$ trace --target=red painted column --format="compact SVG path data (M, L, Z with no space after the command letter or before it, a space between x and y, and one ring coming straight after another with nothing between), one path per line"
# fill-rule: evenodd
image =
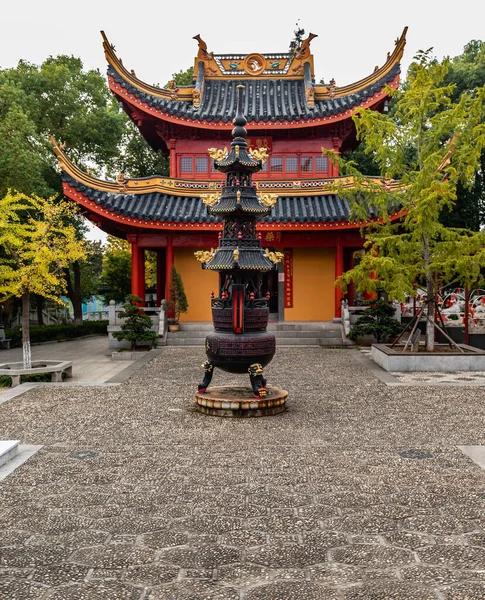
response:
M145 289L145 277L144 254L144 250L140 247L136 241L131 242L132 254L132 275L131 279L132 283L132 294L142 298L144 303Z
M175 178L178 176L177 171L178 169L176 151L175 153L176 143L176 139L172 138L169 140L170 162L170 177Z
M173 243L171 234L167 234L166 260L165 261L165 298L169 300L170 293L169 293L171 277L170 276L171 268L174 263Z
M335 250L335 280L342 275L344 271L344 258L343 247L341 243L340 236L338 236L336 245ZM344 295L340 287L341 286L335 286L335 317L341 317L341 300L343 299Z
M339 155L340 144L340 140L338 137L334 137L333 140L333 150L337 156L338 155ZM330 168L331 168L331 172L330 176L335 177L339 176L339 168L337 164L335 164L331 163Z
M161 301L166 298L166 280L165 257L165 249L159 249L156 254L157 254L157 269L156 273L157 277L156 284L157 302L157 306L160 306Z

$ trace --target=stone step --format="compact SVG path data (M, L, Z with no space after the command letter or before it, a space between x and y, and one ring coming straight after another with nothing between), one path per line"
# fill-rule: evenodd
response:
M267 329L271 331L340 331L341 324L329 321L321 322L301 321L303 322L272 322L270 319ZM180 331L209 331L213 330L213 326L212 322L180 322Z
M5 441L0 441L0 466L4 464L10 460L18 454L19 450L19 446L20 440L7 440Z
M280 337L300 337L313 338L338 337L340 334L340 329L330 330L275 330L267 328L277 339ZM168 332L167 337L170 339L174 339L182 337L187 338L191 338L204 336L211 331L209 330L182 330L178 332Z
M351 346L355 344L347 339L344 343L339 335L338 337L276 337L276 344L278 347L291 346L311 346L334 347ZM178 337L167 338L167 346L178 347L205 347L205 337L188 337L180 336Z

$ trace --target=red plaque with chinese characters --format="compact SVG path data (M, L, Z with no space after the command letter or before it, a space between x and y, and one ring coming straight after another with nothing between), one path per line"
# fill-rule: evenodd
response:
M293 308L293 249L284 249L284 277L285 275L284 284L284 308Z
M251 137L246 137L249 146L249 150L254 149L259 150L265 147L269 155L272 151L272 137L265 136Z

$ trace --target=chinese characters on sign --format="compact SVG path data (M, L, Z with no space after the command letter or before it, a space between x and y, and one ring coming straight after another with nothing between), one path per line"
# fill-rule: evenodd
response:
M272 151L272 137L246 137L249 148L249 150L254 149L258 150L263 148L267 148L266 149L269 155Z
M265 245L269 245L273 246L278 245L281 241L281 231L265 231L267 232L262 232L262 244Z
M293 308L293 253L292 249L285 249L284 252L284 308Z

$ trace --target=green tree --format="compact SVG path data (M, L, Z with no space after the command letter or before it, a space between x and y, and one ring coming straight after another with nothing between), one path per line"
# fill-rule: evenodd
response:
M168 304L169 310L174 313L175 322L178 323L180 318L180 314L188 312L188 302L186 296L182 279L175 266L176 265L172 265L170 275L169 297Z
M448 60L440 64L431 58L429 52L421 52L410 67L406 89L399 92L387 90L396 96L396 109L391 115L359 108L353 115L358 138L366 140L366 151L372 154L380 167L382 176L399 180L399 187L390 185L389 181L383 186L379 180L366 178L351 165L346 170L354 176L353 191L339 189L341 195L347 195L352 203L352 217L365 223L374 217L381 219L365 229L367 251L358 265L339 279L344 288L352 279L360 290L374 290L383 286L391 298L403 299L406 293L412 293L416 283L425 285L428 297L428 314L434 317L435 274L439 285L453 281L470 285L481 281L480 271L485 259L485 233L446 227L439 221L442 212L453 207L457 199L457 184L472 185L485 143L484 107L485 87L463 93L457 101L453 100L454 85L446 85L444 78L449 68ZM426 336L426 348L431 351L434 346L434 326L428 321ZM391 220L390 215L400 209L401 219ZM339 160L343 171L346 164Z
M451 227L463 227L478 231L485 223L485 153L482 153L475 180L472 186L468 187L459 183L457 190L457 200L451 211L445 211L441 216L442 223ZM449 84L454 84L452 99L456 102L462 94L485 84L485 41L472 40L464 48L463 53L450 60L450 67L445 77L444 81Z
M102 269L103 251L101 241L85 241L87 254L85 258L74 262L64 269L64 275L66 282L66 294L72 304L74 313L74 323L78 325L82 324L83 319L82 314L82 303L98 293Z
M401 324L394 318L395 308L391 302L382 298L363 301L366 307L367 307L359 318L357 322L351 329L348 336L351 340L355 340L359 337L370 335L376 338L377 343L382 343L388 338L399 334L402 330Z
M0 195L4 196L10 188L26 194L34 194L46 198L55 193L62 195L62 186L58 171L58 165L49 140L50 135L68 146L70 156L81 166L99 174L105 168L116 164L128 130L128 120L107 88L105 77L96 70L84 71L81 59L62 55L55 57L50 57L39 66L21 60L15 68L0 70ZM65 269L67 289L73 305L77 323L82 313L81 303L83 295L81 271L86 270L87 263L74 265ZM72 222L77 228L79 239L83 237L83 220L76 216Z
M5 195L0 201L0 299L14 297L22 299L22 339L24 368L31 368L31 355L29 329L30 305L30 298L33 293L60 303L59 294L65 290L65 280L63 276L63 269L73 262L85 258L86 249L84 242L78 239L77 231L70 222L75 210L72 205L62 201L31 196L13 192Z
M137 344L141 342L149 342L155 346L157 336L156 332L151 331L152 323L151 318L140 310L136 303L142 302L142 299L134 295L130 294L126 297L123 311L118 314L124 321L121 326L121 331L112 333L118 341L125 340L131 342L131 351L135 350Z
M194 75L194 71L193 66L188 67L185 71L181 70L178 72L172 74L172 79L163 86L168 89L171 81L175 81L174 82L176 86L191 86L193 83Z
M113 299L118 305L130 294L131 288L131 252L129 243L124 240L109 235L104 251L101 279L103 283L108 289L104 296L104 301L106 305Z
M123 149L118 161L118 170L123 171L125 175L131 178L140 178L154 175L169 176L169 158L163 155L160 150L156 151L152 149L132 122L126 124L126 131Z

